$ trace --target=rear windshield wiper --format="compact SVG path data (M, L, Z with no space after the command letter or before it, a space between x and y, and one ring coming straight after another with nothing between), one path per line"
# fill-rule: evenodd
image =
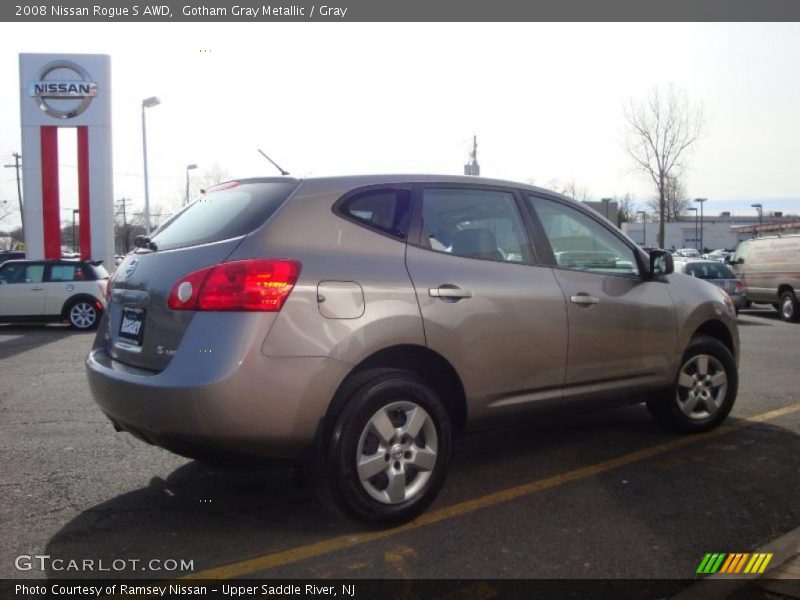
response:
M149 249L155 251L158 249L156 244L151 241L150 237L143 235L137 235L134 240L134 243L136 247Z

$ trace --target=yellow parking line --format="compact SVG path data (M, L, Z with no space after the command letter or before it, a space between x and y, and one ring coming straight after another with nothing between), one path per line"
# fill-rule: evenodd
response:
M341 536L306 545L275 552L222 566L208 569L186 576L180 579L227 579L246 575L302 561L373 541L387 538L473 512L483 508L507 502L518 498L602 473L706 440L800 411L800 402L725 425L707 433L682 437L666 443L636 451L605 461L506 489L425 513L413 521L392 529L364 532Z

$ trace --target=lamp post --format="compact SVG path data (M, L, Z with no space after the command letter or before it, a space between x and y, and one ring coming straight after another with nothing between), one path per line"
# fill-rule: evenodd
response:
M643 245L646 246L646 211L637 211L637 214L642 214L643 234Z
M77 253L76 227L76 214L79 214L79 209L72 209L72 221L73 253Z
M757 208L759 220L758 221L759 228L760 228L762 224L763 214L763 207L761 203L756 203L751 205L751 207ZM756 233L756 237L758 237L758 230Z
M191 164L186 166L186 192L184 201L184 205L187 205L189 202L189 171L197 168L197 164Z
M698 198L693 201L700 204L700 247L699 252L702 254L704 247L703 224L704 226L703 219L703 206L707 199L708 198Z
M697 207L689 207L688 210L694 212L695 230L695 246L699 251L698 245L699 241L698 240L698 211Z
M160 100L155 96L142 100L142 114L141 112L142 123L143 155L144 167L145 214L145 232L149 237L151 226L149 195L148 166L147 155L146 132L146 109L160 105Z

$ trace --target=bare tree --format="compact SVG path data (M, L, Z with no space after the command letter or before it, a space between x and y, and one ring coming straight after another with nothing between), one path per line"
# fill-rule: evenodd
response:
M636 207L635 202L630 193L626 193L623 197L616 197L612 200L617 203L617 224L620 228L623 222L632 222L635 218L635 211Z
M217 163L214 163L211 167L202 171L199 175L190 178L189 193L189 201L193 200L203 193L203 191L213 186L231 179L231 174ZM186 192L185 183L183 183L176 189L177 193L176 195L180 200L177 205L182 206Z
M664 228L667 212L667 190L670 177L678 177L686 166L685 160L691 147L701 134L703 123L703 115L701 105L692 105L685 94L669 86L665 91L655 87L643 102L637 105L632 99L624 109L624 115L627 125L626 149L636 168L646 174L655 186L658 198L659 227L658 245L664 247Z
M666 178L664 194L665 196L665 222L673 222L678 221L680 217L684 215L691 203L686 192L684 184L679 176L670 176ZM660 201L657 195L647 201L647 207L654 213L660 213Z
M0 201L0 223L8 218L9 218L18 211L15 209L13 204L6 200L2 200L4 201Z
M566 182L558 179L553 179L548 182L547 187L552 190L578 201L583 202L589 201L591 197L586 188L582 186L577 185L574 179Z

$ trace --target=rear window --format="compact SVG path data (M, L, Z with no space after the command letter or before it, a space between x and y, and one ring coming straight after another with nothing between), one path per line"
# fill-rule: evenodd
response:
M156 244L159 250L165 250L214 242L241 236L249 233L264 223L286 199L297 185L297 181L242 184L206 193L160 227L151 237L152 242Z
M95 275L97 279L107 279L110 277L108 272L106 268L102 265L92 265Z
M735 279L735 276L729 268L723 264L709 263L691 263L686 265L685 270L686 274L703 279Z

